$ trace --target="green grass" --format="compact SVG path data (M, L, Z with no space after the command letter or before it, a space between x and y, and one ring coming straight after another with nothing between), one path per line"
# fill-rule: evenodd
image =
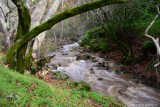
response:
M12 71L1 66L0 67L0 107L93 107L98 105L102 105L104 107L119 107L124 106L113 98L101 95L95 92L92 92L80 91L77 89L70 89L69 87L65 86L64 87L56 86L50 84L42 81L33 76L27 75L22 75L14 71ZM12 97L8 98L5 96L12 95L10 94L14 94L18 96L18 98Z

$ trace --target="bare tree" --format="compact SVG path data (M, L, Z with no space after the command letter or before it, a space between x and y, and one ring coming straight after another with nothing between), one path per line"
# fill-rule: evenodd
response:
M157 51L157 62L158 60L157 64L154 65L154 67L156 68L157 82L157 86L160 80L159 79L159 77L158 68L160 64L160 42L159 38L155 38L149 34L148 33L149 31L156 21L156 18L157 20L160 15L160 5L156 5L157 10L157 14L156 15L150 24L145 31L145 36L151 39L154 43L156 47Z

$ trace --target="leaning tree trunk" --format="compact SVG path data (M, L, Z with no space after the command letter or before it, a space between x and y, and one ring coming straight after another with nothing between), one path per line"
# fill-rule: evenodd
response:
M37 26L27 33L25 31L24 35L22 35L19 39L18 38L8 51L6 55L7 59L7 63L9 64L9 67L13 69L15 67L10 65L13 65L14 61L14 54L18 52L18 50L22 48L25 45L31 40L41 33L52 28L52 26L63 20L76 15L92 10L108 5L118 3L123 3L127 1L125 0L97 0L95 1L94 1L90 3L85 4L71 9L69 9L54 16L45 22L41 24L38 26ZM17 64L17 69L18 68L21 68L20 70L24 70L24 66L23 69L20 67L18 67L18 66L21 66ZM23 73L25 71L21 72ZM11 0L14 1L16 0ZM26 24L29 25L28 23ZM25 18L27 18L26 16ZM28 22L30 21L26 21Z

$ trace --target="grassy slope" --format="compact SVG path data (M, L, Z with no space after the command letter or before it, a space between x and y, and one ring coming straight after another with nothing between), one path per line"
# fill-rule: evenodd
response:
M22 75L16 72L12 71L9 70L1 66L0 67L0 107L29 107L56 107L94 107L92 106L101 107L103 104L103 107L121 107L121 104L116 101L112 98L110 97L106 97L96 93L97 92L91 92L79 91L76 89L70 89L66 87L54 86L44 82L32 76ZM19 96L19 98L17 99L13 97L14 98L6 98L6 96L11 94L15 94Z

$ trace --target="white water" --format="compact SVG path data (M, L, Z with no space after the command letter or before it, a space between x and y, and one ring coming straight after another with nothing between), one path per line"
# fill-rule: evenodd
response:
M103 58L99 58L98 55L95 55L90 53L90 55L95 57L99 60L97 62L93 62L88 60L76 60L76 55L79 54L78 49L79 47L77 42L73 44L63 46L62 52L56 52L51 54L56 54L56 55L49 64L54 64L58 66L57 70L64 72L70 77L70 80L77 81L84 81L90 84L92 90L106 95L110 95L116 97L120 100L128 107L160 107L160 91L157 89L153 89L155 88L148 87L142 84L138 84L133 81L129 79L124 79L122 78L114 72L114 68L118 67L118 65L111 60L104 60ZM103 69L99 70L99 67L94 66L98 64L98 62L104 62L108 64L110 68L109 71ZM65 55L62 53L66 53Z

